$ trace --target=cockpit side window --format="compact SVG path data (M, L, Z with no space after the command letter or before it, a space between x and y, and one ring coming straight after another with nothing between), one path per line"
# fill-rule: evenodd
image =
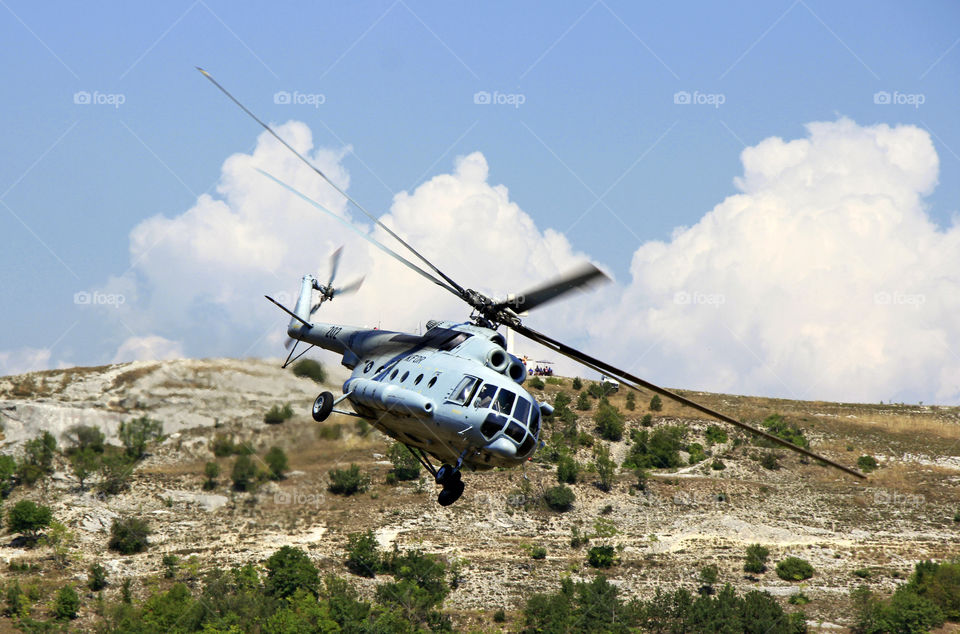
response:
M496 386L492 384L484 384L474 401L474 407L478 408L489 407L493 401L494 396L497 390Z
M458 404L463 404L469 402L475 387L480 381L475 377L469 376L465 376L455 388L449 400L451 402Z
M506 415L510 415L516 396L513 392L503 389L500 392L495 402L492 407L494 410Z
M532 409L530 422L529 427L530 432L534 437L539 433L541 415L539 406L535 404Z

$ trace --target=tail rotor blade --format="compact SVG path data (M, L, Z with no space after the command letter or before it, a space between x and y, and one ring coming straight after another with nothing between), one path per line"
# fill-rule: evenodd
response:
M365 278L362 277L357 280L340 288L336 288L334 291L334 296L338 296L346 294L350 294L356 292L362 285Z
M327 287L331 287L337 272L339 264L343 249L342 245L336 249L331 256L330 275Z

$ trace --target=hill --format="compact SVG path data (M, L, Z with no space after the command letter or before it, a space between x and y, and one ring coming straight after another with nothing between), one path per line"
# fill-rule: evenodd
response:
M637 393L635 410L627 409L625 389L606 398L626 419L622 441L602 441L593 419L600 400L584 397L590 408L546 423L542 437L549 445L523 470L463 474L467 487L463 498L450 508L439 507L430 478L387 484L389 439L354 419L336 415L320 426L308 414L319 386L268 361L219 359L150 362L50 371L0 378L0 453L19 455L26 441L47 430L64 446L65 432L77 423L97 427L115 444L121 424L143 416L162 422L164 435L131 470L129 490L107 496L91 486L82 491L65 454L54 455L51 475L32 486L16 486L4 504L4 514L21 498L43 502L74 536L67 561L52 561L49 547L28 548L8 530L0 559L24 585L36 582L42 595L68 580L83 586L90 563L101 562L111 579L131 578L137 597L171 582L163 577L162 556L171 553L197 570L264 561L282 545L302 547L321 571L349 576L363 596L372 597L379 579L350 576L343 562L349 534L372 530L381 548L418 548L458 564L456 587L443 606L459 628L497 629L492 613L504 608L507 628L517 627L519 611L532 592L555 592L563 574L589 581L597 571L586 562L590 546L612 545L618 563L603 571L624 597L651 597L658 588L699 590L701 568L717 565L719 585L770 592L792 611L786 599L802 592L810 624L851 625L850 591L861 584L888 595L909 576L919 559L942 560L960 556L960 409L953 407L809 402L703 393L683 393L754 425L775 413L802 432L814 450L851 466L862 456L873 456L880 466L864 483L779 449L766 448L725 425L726 440L708 430L715 424L664 400L662 411L650 411L651 394ZM637 452L638 439L672 427L676 429L679 466L649 470L643 487L632 469L619 468L608 493L599 487L593 450L605 445L618 465ZM259 460L275 445L290 458L286 479L265 481L253 492L234 491L229 476L236 457L214 455L218 448L248 447ZM126 557L105 549L113 519L130 515L147 519L153 531L147 552ZM556 512L543 503L544 492L558 484L555 457L564 453L581 466L571 510ZM345 498L329 492L330 470L357 464L373 480L367 492ZM777 578L773 566L790 555L813 564L814 576L801 584ZM756 542L770 549L768 572L744 573L745 550ZM557 377L531 392L553 403L560 391L576 400L571 379ZM294 416L280 425L264 425L265 412L289 403ZM86 593L78 624L95 624L93 593ZM204 490L205 463L218 462L222 474L212 489ZM106 589L108 598L119 595L119 582ZM531 557L533 546L545 549L544 558Z

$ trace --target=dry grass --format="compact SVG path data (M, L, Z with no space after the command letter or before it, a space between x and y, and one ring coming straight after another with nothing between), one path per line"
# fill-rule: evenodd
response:
M138 380L150 374L159 368L160 364L151 364L123 372L117 375L113 380L108 390L115 390L129 386Z

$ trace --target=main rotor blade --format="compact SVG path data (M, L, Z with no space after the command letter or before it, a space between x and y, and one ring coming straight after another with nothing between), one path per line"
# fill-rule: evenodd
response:
M514 299L501 302L503 306L511 306L515 312L528 311L554 300L565 294L594 282L609 281L609 277L590 262L586 262L570 271L529 290L524 293L516 295Z
M424 277L430 281L457 296L462 297L459 292L444 282L439 280L416 265L410 262L381 243L371 236L361 231L349 222L334 213L296 189L267 172L258 168L254 168L259 172L321 211L333 218L381 250Z
M204 76L231 100L302 161L371 220L399 242L437 274L462 297L466 297L466 290L441 271L427 259L401 238L393 231L370 213L366 209L332 181L325 173L315 166L277 134L272 128L261 120L248 109L228 91L213 78L209 73L200 67L196 67Z
M824 457L812 451L796 445L763 430L742 422L666 389L662 388L573 348L542 333L522 325L511 326L515 331L564 355L594 370L615 378L635 389L642 387L722 421L738 427L794 451L823 462L833 467L862 479L866 479L865 475L853 469Z
M337 248L331 256L330 275L327 287L331 287L335 278L343 248L342 246Z

